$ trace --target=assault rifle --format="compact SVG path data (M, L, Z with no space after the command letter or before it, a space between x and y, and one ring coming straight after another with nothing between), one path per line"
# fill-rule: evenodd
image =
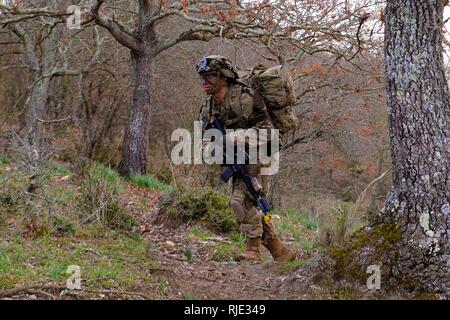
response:
M252 176L249 174L247 166L248 165L244 164L249 162L249 157L248 153L244 151L245 158L245 162L242 164L238 163L237 158L237 154L236 152L233 159L228 159L227 154L225 148L223 148L225 163L226 168L220 177L223 182L227 183L230 178L234 177L242 179L245 185L247 190L252 196L257 207L263 212L265 221L270 222L271 218L268 213L271 209L269 203L260 190L256 190L252 182ZM227 135L221 124L219 120L216 118L213 123L210 124L209 128L213 128L219 130L223 136ZM225 146L225 140L224 143Z

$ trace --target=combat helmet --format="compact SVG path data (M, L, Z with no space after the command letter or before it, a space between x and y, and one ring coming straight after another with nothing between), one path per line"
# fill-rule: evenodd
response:
M205 57L197 64L196 68L198 73L202 75L203 74L218 74L223 76L229 79L236 80L238 76L237 72L230 60L223 56L217 55L210 55Z

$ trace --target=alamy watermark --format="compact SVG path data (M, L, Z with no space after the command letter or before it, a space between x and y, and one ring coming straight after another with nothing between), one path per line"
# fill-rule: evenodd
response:
M76 265L69 265L66 271L66 274L70 276L69 277L66 282L66 285L67 289L72 290L81 290L81 270L80 266Z
M171 149L171 160L175 165L188 164L262 164L261 175L273 175L277 173L279 169L279 129L239 129L235 130L231 129L226 129L226 136L216 129L209 129L202 132L202 123L199 121L195 121L193 135L189 130L180 128L173 131L171 137L171 142L179 142Z
M67 28L71 30L80 30L81 28L81 17L82 13L80 7L76 5L70 5L67 9L67 13L71 15L67 18L66 24Z
M371 274L368 278L366 282L367 288L370 290L380 290L381 288L381 269L379 265L369 265L367 269L366 273Z

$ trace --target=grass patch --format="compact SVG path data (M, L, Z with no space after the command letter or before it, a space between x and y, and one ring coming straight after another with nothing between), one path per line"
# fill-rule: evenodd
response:
M58 238L44 237L38 240L32 241L15 240L0 245L0 289L7 289L19 285L28 285L32 283L39 283L49 281L56 281L64 285L68 277L66 273L68 266L73 265L80 266L83 286L90 286L114 288L136 288L141 282L150 281L147 270L155 267L156 263L147 253L148 244L137 238L124 238L110 237L101 241L89 242L78 241L73 238Z
M291 209L279 210L273 211L272 215L277 215L281 218L274 221L274 226L278 235L282 238L286 239L288 238L294 241L293 245L299 249L305 251L309 254L311 254L317 237L316 232L318 228L318 223L315 219L311 218L305 213L301 212L297 212Z
M71 172L69 168L68 169L66 165L63 164L55 163L50 166L50 172L56 175L62 176L66 176L70 174L71 174Z
M111 183L116 183L120 181L121 180L120 176L117 171L113 170L113 169L102 166L101 166L98 168L100 176L107 181Z
M147 175L132 174L129 179L134 184L138 186L143 188L154 189L164 191L172 191L173 187L160 181L155 177L152 175L147 174Z
M240 233L233 233L230 237L230 239L234 244L238 246L243 250L245 246L246 239L245 236Z
M188 239L191 240L205 240L209 238L214 236L214 233L213 233L198 226L193 226L190 231L188 235Z
M212 261L229 261L234 259L238 255L245 251L245 237L238 233L233 233L230 237L231 243L217 243L211 248L212 254Z
M340 246L345 244L350 236L358 229L363 226L362 217L359 216L356 210L356 203L352 202L339 201L331 208L331 212L325 216L321 224L322 226L322 233L328 233L331 239L331 242L333 245Z
M185 252L185 254L186 258L189 263L193 262L193 252L191 248L187 248Z
M8 155L4 154L0 154L0 164L10 164L12 160L11 159Z
M123 209L119 200L119 194L122 190L119 179L114 171L97 164L92 164L85 172L80 184L80 189L79 202L80 208L84 215L83 221L90 222L99 222L103 225L115 229L127 232L131 232L135 224L133 217L127 214Z
M280 264L280 273L288 273L292 272L305 265L306 263L306 261L302 259L296 259L292 261L285 261Z
M311 230L316 230L318 227L318 222L316 220L309 218L308 217L305 223L305 225L306 229Z
M211 252L212 250L212 255L211 259L214 261L229 261L234 259L239 254L244 252L244 250L242 250L234 244L226 243L217 243L212 247Z
M184 299L187 300L198 300L196 296L192 293L190 292L186 292L184 296Z

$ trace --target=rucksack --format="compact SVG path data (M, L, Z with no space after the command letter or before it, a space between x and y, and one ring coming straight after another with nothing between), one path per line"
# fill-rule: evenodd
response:
M244 70L238 70L239 79L237 81L242 84L253 89L255 99L262 98L275 128L279 129L282 135L290 130L295 129L298 125L298 119L293 111L293 107L296 103L296 99L293 80L286 68L281 65L270 67L266 67L260 64L250 69Z

